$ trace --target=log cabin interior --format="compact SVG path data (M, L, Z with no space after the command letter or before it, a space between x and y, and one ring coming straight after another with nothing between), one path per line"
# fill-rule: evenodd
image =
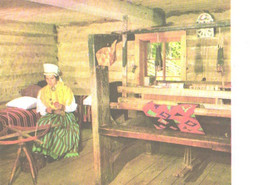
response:
M62 73L62 80L72 89L78 104L77 115L81 130L80 150L78 158L64 159L50 163L38 170L36 183L36 175L26 173L20 168L12 172L18 144L4 144L7 139L14 139L18 135L4 136L5 126L1 126L0 154L1 172L0 178L1 184L8 184L11 175L13 184L101 184L166 184L231 184L231 15L231 0L201 0L197 1L183 0L111 0L107 1L103 0L1 0L0 5L0 109L4 110L8 102L23 95L23 90L34 85L39 85L43 80L43 63L52 63L58 65ZM87 98L91 98L91 103L83 103ZM27 145L35 141L28 140Z

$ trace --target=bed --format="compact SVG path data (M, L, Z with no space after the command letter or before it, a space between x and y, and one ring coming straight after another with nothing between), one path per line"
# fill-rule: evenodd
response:
M8 107L0 111L0 136L6 135L7 134L11 132L9 130L8 132L8 127L12 127L14 126L18 128L19 127L35 127L37 122L40 117L40 113L36 113L36 109L35 108L26 110L26 109L19 108L15 107Z

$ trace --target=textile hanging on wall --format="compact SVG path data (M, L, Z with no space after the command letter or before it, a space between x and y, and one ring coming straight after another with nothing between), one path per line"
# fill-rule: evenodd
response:
M159 105L152 102L148 102L143 108L143 112L144 112L146 116L159 118L158 123L154 124L154 125L157 129L161 129L170 128L174 130L178 130L178 129L182 132L197 134L205 134L200 124L196 118L195 119L194 111L197 106L198 105L190 104L183 104L175 106ZM174 127L176 126L172 124L166 120L174 120L174 121L178 128Z
M159 71L163 68L163 65L161 53L161 46L160 45L156 47L156 51L155 66L159 67L158 68L158 72Z
M224 54L223 47L219 47L218 49L217 64L217 71L220 72L224 72Z
M223 76L224 68L224 49L223 51L224 39L223 34L221 32L221 28L219 28L219 33L218 46L217 61L217 71L222 73L222 77Z
M117 40L116 40L112 43L111 47L107 47L101 48L101 49L97 51L96 56L98 63L98 65L105 66L111 66L116 60L116 46Z

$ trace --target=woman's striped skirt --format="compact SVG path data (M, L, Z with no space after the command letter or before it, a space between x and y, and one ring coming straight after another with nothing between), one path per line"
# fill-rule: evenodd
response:
M65 115L52 114L48 114L44 116L39 119L38 124L39 126L49 124L51 123L53 125L60 124L60 125L56 127L52 127L48 133L40 139L43 143L43 144L34 143L32 150L34 152L38 152L43 154L47 156L51 156L53 159L57 159L64 156L65 157L71 157L78 156L79 134L79 126L73 113L65 113Z

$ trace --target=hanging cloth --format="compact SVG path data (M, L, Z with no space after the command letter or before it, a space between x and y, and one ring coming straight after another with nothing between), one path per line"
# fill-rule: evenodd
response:
M223 74L224 70L224 57L223 42L223 37L221 33L221 29L219 27L219 35L218 46L217 61L217 70L218 72L222 72Z
M111 66L116 60L116 50L117 40L116 40L112 43L111 47L104 47L97 51L96 56L98 63L98 65L105 66Z
M217 62L217 71L219 72L223 72L224 60L224 52L223 54L224 50L223 52L223 47L219 47L218 49Z
M161 45L159 45L156 47L156 51L155 66L159 67L158 68L157 67L158 71L162 69L163 67L163 65L161 53Z

